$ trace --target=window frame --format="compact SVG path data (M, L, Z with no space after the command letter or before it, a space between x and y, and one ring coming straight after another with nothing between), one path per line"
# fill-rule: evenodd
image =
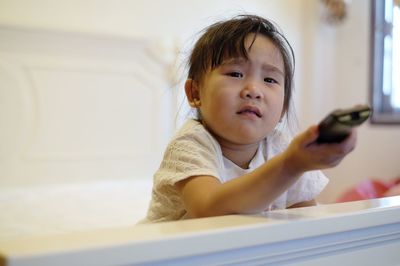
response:
M371 84L370 101L372 105L373 111L371 119L371 123L376 124L400 124L400 109L393 108L390 102L390 95L385 95L383 91L383 75L384 53L384 39L386 35L391 34L392 30L392 23L387 23L385 20L385 1L379 0L371 0L371 59L370 70Z

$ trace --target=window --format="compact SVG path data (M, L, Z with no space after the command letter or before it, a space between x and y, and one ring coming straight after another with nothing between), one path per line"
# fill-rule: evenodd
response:
M372 118L372 123L377 123L400 124L400 0L372 0L372 48L371 81L372 85L371 96L372 105L374 110Z

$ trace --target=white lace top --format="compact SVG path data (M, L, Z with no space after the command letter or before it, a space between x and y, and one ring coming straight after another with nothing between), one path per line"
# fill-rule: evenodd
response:
M188 120L170 142L165 152L164 157L159 169L155 174L152 192L152 197L146 218L141 222L155 222L184 219L186 212L180 194L174 186L177 182L192 176L201 175L207 175L216 177L223 183L252 171L274 156L282 151L287 147L288 141L284 139L282 135L274 134L261 143L259 149L249 165L249 169L242 169L229 160L223 157L220 146L211 134L204 128L202 124L194 120ZM298 181L276 199L270 206L266 206L266 209L282 209L299 202L311 200L322 191L328 182L328 180L321 171L311 171L304 174L300 177Z

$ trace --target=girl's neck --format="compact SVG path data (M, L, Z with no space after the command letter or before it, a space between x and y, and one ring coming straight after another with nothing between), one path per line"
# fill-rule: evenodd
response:
M259 146L259 142L255 143L247 144L236 144L228 141L220 137L212 132L207 126L204 121L200 121L204 127L215 137L221 148L223 156L231 161L240 167L244 169L248 169L250 163L257 151Z
M259 144L257 143L245 145L242 145L228 144L223 141L218 140L219 144L220 144L223 155L228 159L240 167L244 169L248 168L251 161L255 155L259 146Z

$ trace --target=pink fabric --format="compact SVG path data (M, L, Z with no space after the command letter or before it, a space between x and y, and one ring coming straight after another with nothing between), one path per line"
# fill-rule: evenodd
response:
M386 182L374 179L370 179L363 181L355 186L346 191L338 198L336 202L344 202L361 200L368 199L380 198L382 197L400 195L400 177L392 181Z

